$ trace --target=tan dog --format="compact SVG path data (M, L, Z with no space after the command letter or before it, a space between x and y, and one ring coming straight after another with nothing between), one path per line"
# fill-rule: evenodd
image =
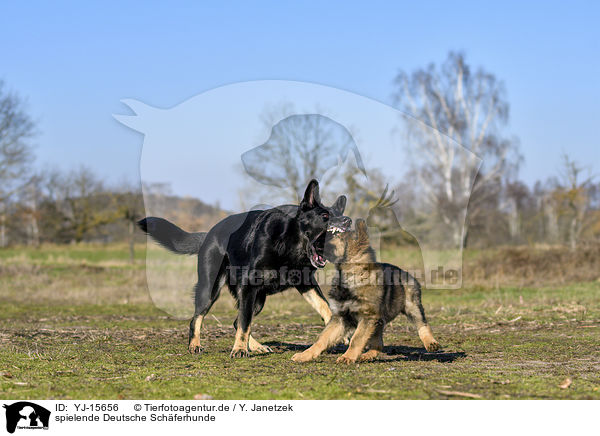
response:
M375 359L383 349L383 332L385 325L391 321L401 312L417 326L419 336L428 352L437 351L440 347L427 323L421 301L421 288L419 282L408 273L391 264L376 262L375 254L369 243L367 227L364 220L356 220L356 230L338 234L325 243L325 258L335 264L337 274L329 294L333 317L327 325L315 344L303 352L293 355L293 361L304 362L317 358L323 351L340 343L347 334L354 331L349 347L345 353L337 359L338 364ZM365 347L370 349L363 354Z

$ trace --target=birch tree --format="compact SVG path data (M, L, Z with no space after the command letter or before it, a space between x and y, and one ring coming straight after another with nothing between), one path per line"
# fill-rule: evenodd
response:
M409 74L401 71L397 76L395 82L396 87L395 100L400 109L414 116L423 123L411 123L410 140L414 171L423 190L423 199L450 229L455 243L465 245L468 227L463 228L461 217L467 204L469 205L469 219L474 219L485 211L483 204L487 195L497 194L502 185L501 181L509 172L516 169L519 160L515 141L503 137L501 133L508 120L509 108L502 83L491 74L482 69L474 71L466 64L464 54L451 52L440 67L433 64ZM453 144L454 140L472 153L461 153Z
M6 224L7 205L11 197L24 185L29 166L33 159L30 140L34 133L34 123L24 109L24 103L16 94L6 91L4 82L0 81L0 247L4 247L7 243Z

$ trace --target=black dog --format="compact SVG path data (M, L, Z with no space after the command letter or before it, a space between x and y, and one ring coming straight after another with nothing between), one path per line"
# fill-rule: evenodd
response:
M343 215L347 198L341 195L330 209L320 203L318 181L312 180L307 186L304 197L299 206L287 205L263 211L258 210L230 216L218 223L207 233L188 233L162 218L147 217L139 222L140 227L164 247L179 254L198 254L198 281L195 287L195 314L190 324L189 339L189 349L193 354L202 352L199 336L203 319L219 296L222 287L226 285L238 304L238 317L235 321L236 337L231 357L246 357L249 351L262 353L271 351L250 336L251 319L262 310L267 296L295 287L320 314L326 323L331 319L331 311L314 276L316 269L325 266L326 261L322 255L327 232L347 231L350 227L351 219Z

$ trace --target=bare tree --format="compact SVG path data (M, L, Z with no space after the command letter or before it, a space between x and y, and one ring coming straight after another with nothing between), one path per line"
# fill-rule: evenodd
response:
M423 198L441 218L451 231L455 243L464 245L468 229L463 227L465 207L469 205L470 220L485 212L485 197L499 191L503 177L509 172L516 169L519 158L516 153L516 142L501 137L501 130L508 120L509 106L505 99L503 85L491 74L481 69L474 72L466 63L463 54L451 52L446 60L439 68L432 64L424 69L419 69L410 74L401 71L396 78L397 91L394 96L400 109L413 115L425 123L411 123L410 134L414 147L413 151L415 172L423 189ZM483 163L481 171L477 173L482 159ZM462 151L456 143L467 149Z
M582 231L589 204L588 193L588 189L594 177L590 175L584 180L580 180L584 168L580 166L569 158L567 154L563 154L563 161L562 178L563 182L556 192L559 201L563 204L563 208L568 222L568 243L571 251L575 251Z
M135 254L136 222L144 216L144 204L141 190L124 181L115 191L113 195L113 200L115 203L114 209L117 217L124 220L127 224L128 241L129 247L129 261L133 264L135 260Z
M552 186L552 188L541 189L539 193L540 207L543 218L542 224L543 222L544 232L543 237L544 241L553 244L560 243L559 213L561 206L560 201L556 195L556 190L559 185L558 179L551 179L546 182L546 185Z
M36 247L40 246L40 204L43 198L42 186L43 176L41 173L32 175L27 185L20 190L19 200L24 216L23 224L27 238L27 244Z
M512 242L520 242L520 240L522 229L522 220L521 216L523 211L527 206L526 202L530 199L529 189L523 182L510 180L505 183L503 195L503 200L500 207L506 211L508 227L508 235Z
M268 187L268 198L270 202L289 201L299 198L309 180L316 178L324 185L328 180L335 180L347 163L346 159L351 151L353 153L356 165L364 175L365 170L359 153L351 134L345 127L325 116L317 114L304 114L294 115L293 105L283 105L266 111L262 118L264 125L272 132L266 142L241 155L245 173L255 181ZM256 191L255 184L251 189Z
M7 243L6 226L6 210L9 199L26 183L25 179L29 170L29 166L33 159L30 140L34 133L34 123L25 111L23 102L16 94L5 91L4 82L0 81L0 247L4 247Z
M88 168L82 166L65 174L58 171L50 171L45 175L44 182L46 189L45 195L47 204L45 226L51 227L54 234L54 239L66 242L81 242L103 226L118 220L121 216L121 212L115 205L114 193L104 188L103 183L95 173Z

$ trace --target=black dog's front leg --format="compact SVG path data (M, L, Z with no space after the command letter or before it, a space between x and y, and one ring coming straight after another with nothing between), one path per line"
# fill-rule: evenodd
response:
M323 294L318 284L315 283L311 285L298 286L297 288L300 293L303 297L319 314L322 318L325 324L329 322L332 316L332 313L328 303Z
M238 296L239 306L236 332L234 345L231 354L231 358L247 357L249 351L248 347L250 334L250 328L254 310L254 306L256 298L256 288L248 285L241 285L238 291Z

